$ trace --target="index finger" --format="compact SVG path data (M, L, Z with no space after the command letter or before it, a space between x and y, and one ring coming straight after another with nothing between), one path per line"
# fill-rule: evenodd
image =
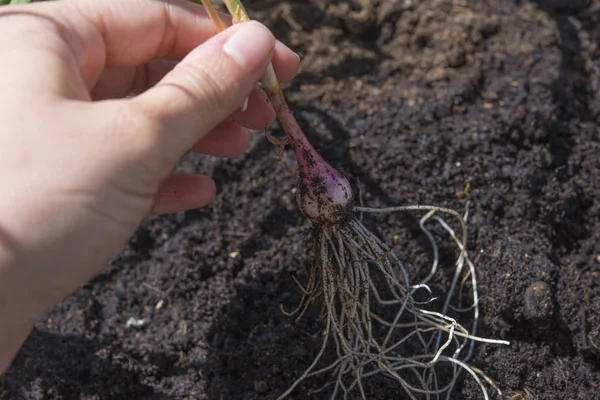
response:
M75 56L84 81L89 88L93 87L105 67L131 67L140 65L156 58L180 60L192 50L217 33L205 10L202 6L183 0L71 0L67 1L53 1L18 7L14 6L0 9L0 18L4 15L10 16L11 11L18 10L20 14L26 14L40 18L50 24L66 43L70 52ZM279 46L279 58L285 62L274 62L275 67L282 64L289 68L282 75L286 76L295 75L298 65L293 66L294 52L283 46ZM220 12L220 17L227 26L231 25L231 17ZM290 59L292 62L293 74L289 73Z

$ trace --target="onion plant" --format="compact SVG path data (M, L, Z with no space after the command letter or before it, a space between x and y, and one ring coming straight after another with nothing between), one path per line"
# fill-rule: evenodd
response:
M422 205L374 208L357 205L349 180L324 160L309 142L286 103L271 63L262 77L261 82L285 134L284 140L266 135L270 141L279 146L279 155L288 144L293 149L298 165L296 199L301 212L311 221L313 242L309 277L304 286L299 284L302 296L297 309L284 314L301 318L312 304L321 301L324 328L322 344L311 364L278 399L283 399L290 395L303 380L323 373L331 377L326 385L314 391L330 390L332 399L342 394L345 399L354 390L365 400L365 378L381 374L395 380L409 399L449 399L462 371L466 371L477 383L485 399L489 398L487 387L491 386L501 395L499 390L483 372L468 364L476 342L509 344L505 341L476 337L479 318L477 283L475 267L467 252L467 211L464 216L451 209ZM356 214L404 212L425 212L420 221L419 227L430 243L433 255L428 275L418 283L411 283L403 263L393 248L367 229ZM447 292L438 294L446 298L435 311L433 307L439 302L428 284L439 273L440 252L434 235L428 226L430 222L438 224L456 246L458 255L454 263L454 273ZM249 17L240 0L223 0L235 24L248 21ZM219 31L224 28L209 0L202 1ZM319 366L329 345L333 347L337 356L333 362ZM450 216L458 221L462 232L458 235L441 215ZM470 321L469 329L450 316L451 312Z
M351 391L357 391L362 399L366 399L364 379L377 375L384 375L396 381L408 398L449 399L462 371L466 371L477 382L485 399L490 398L484 381L501 395L500 391L483 372L468 364L476 342L509 344L505 341L476 337L479 318L477 283L475 267L467 252L467 211L464 216L451 209L422 205L375 208L356 205L352 187L345 176L325 161L309 142L286 103L272 65L269 64L262 77L261 82L286 136L282 140L266 134L268 139L278 146L278 155L289 145L293 149L298 165L296 199L301 212L311 221L313 242L309 277L304 286L299 284L302 295L298 308L284 314L300 319L309 307L320 300L324 325L323 340L313 362L277 400L285 399L307 378L322 374L332 377L326 385L312 392L331 390L331 400L342 394L346 399ZM433 256L428 275L418 283L411 283L402 260L389 245L366 228L356 214L404 212L425 211L418 226L431 244ZM454 263L454 273L447 291L438 295L446 298L436 311L434 307L438 301L429 284L439 271L440 253L436 239L428 226L431 221L437 223L456 246L458 255ZM240 0L223 0L235 24L248 21L249 17ZM209 0L201 0L218 31L226 28ZM318 366L330 344L335 350L336 358L332 363ZM441 215L451 216L458 221L462 232L458 235ZM457 315L466 315L470 323L470 330L450 315L451 311ZM29 3L33 0L0 0L0 5Z

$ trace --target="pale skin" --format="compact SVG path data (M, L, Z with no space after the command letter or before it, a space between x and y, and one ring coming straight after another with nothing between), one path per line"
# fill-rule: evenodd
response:
M289 49L276 40L265 27L256 22L235 25L218 35L201 7L181 0L67 0L55 2L0 7L0 258L0 373L5 372L35 323L44 312L98 273L131 237L142 220L151 215L170 213L207 206L215 197L215 184L210 177L198 175L176 175L172 173L182 156L191 151L227 158L243 155L250 141L250 129L262 129L275 119L274 111L256 86L268 62L273 61L279 80L288 82L298 72L299 58ZM238 108L249 95L250 101L246 112Z

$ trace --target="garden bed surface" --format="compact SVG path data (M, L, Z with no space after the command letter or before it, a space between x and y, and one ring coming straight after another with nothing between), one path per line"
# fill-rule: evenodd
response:
M469 201L469 250L477 265L481 313L480 335L511 341L511 346L477 345L472 364L486 372L509 399L584 400L597 399L600 387L600 1L552 0L423 0L373 1L374 10L364 19L358 2L246 0L251 16L263 22L302 56L302 71L284 90L296 117L319 152L360 187L364 203L373 206L423 204L444 206L463 212ZM301 296L292 276L306 278L309 221L296 209L293 177L275 161L275 147L258 132L247 155L232 161L189 155L180 169L208 174L216 179L219 193L214 203L204 209L149 219L111 264L99 276L54 308L38 323L8 373L0 379L0 399L274 399L299 377L319 350L322 326L316 308L298 322L280 312L280 304L291 310ZM399 214L388 217L365 216L365 224L393 245L416 279L429 259L417 226L419 214ZM398 399L401 392L393 380L374 378L366 381L367 397L372 400ZM326 393L308 397L307 392L326 382L323 377L305 380L292 395L293 399L326 399ZM480 391L468 377L457 388L455 399L481 399ZM439 285L446 283L452 273L446 261ZM293 167L293 154L288 149L282 161ZM126 326L131 317L142 326ZM282 135L275 124L271 133Z

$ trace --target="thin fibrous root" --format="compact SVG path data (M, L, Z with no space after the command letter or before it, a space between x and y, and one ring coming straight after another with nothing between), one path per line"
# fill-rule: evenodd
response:
M357 390L362 399L367 399L363 379L381 374L396 381L409 399L449 399L462 371L470 375L479 386L485 399L490 399L484 381L500 394L501 392L483 372L470 366L467 362L472 356L475 341L493 344L510 344L505 341L477 337L476 333L479 317L477 282L474 264L469 259L466 247L466 218L451 209L419 205L387 208L353 207L356 213L387 213L399 211L427 211L418 224L431 244L433 259L427 276L416 284L410 284L407 270L393 249L369 231L358 218L352 218L344 224L323 226L316 230L315 237L316 244L309 278L300 305L294 312L303 315L307 308L316 301L315 293L323 297L325 327L322 346L312 364L278 400L286 398L303 380L316 375L333 372L334 380L311 392L316 393L333 386L331 400L342 393L345 399L351 391ZM440 266L440 252L434 236L426 226L428 221L435 221L449 236L458 249L458 256L454 265L454 276L447 292L441 294L446 300L434 310L438 302L428 284L435 278ZM329 365L316 369L331 342L337 356ZM450 214L459 221L462 232L458 236L446 221L437 214ZM470 292L470 305L463 307L461 302L468 281ZM472 322L469 331L459 321L466 316ZM414 298L420 293L427 295L426 301ZM458 317L450 317L450 311Z

